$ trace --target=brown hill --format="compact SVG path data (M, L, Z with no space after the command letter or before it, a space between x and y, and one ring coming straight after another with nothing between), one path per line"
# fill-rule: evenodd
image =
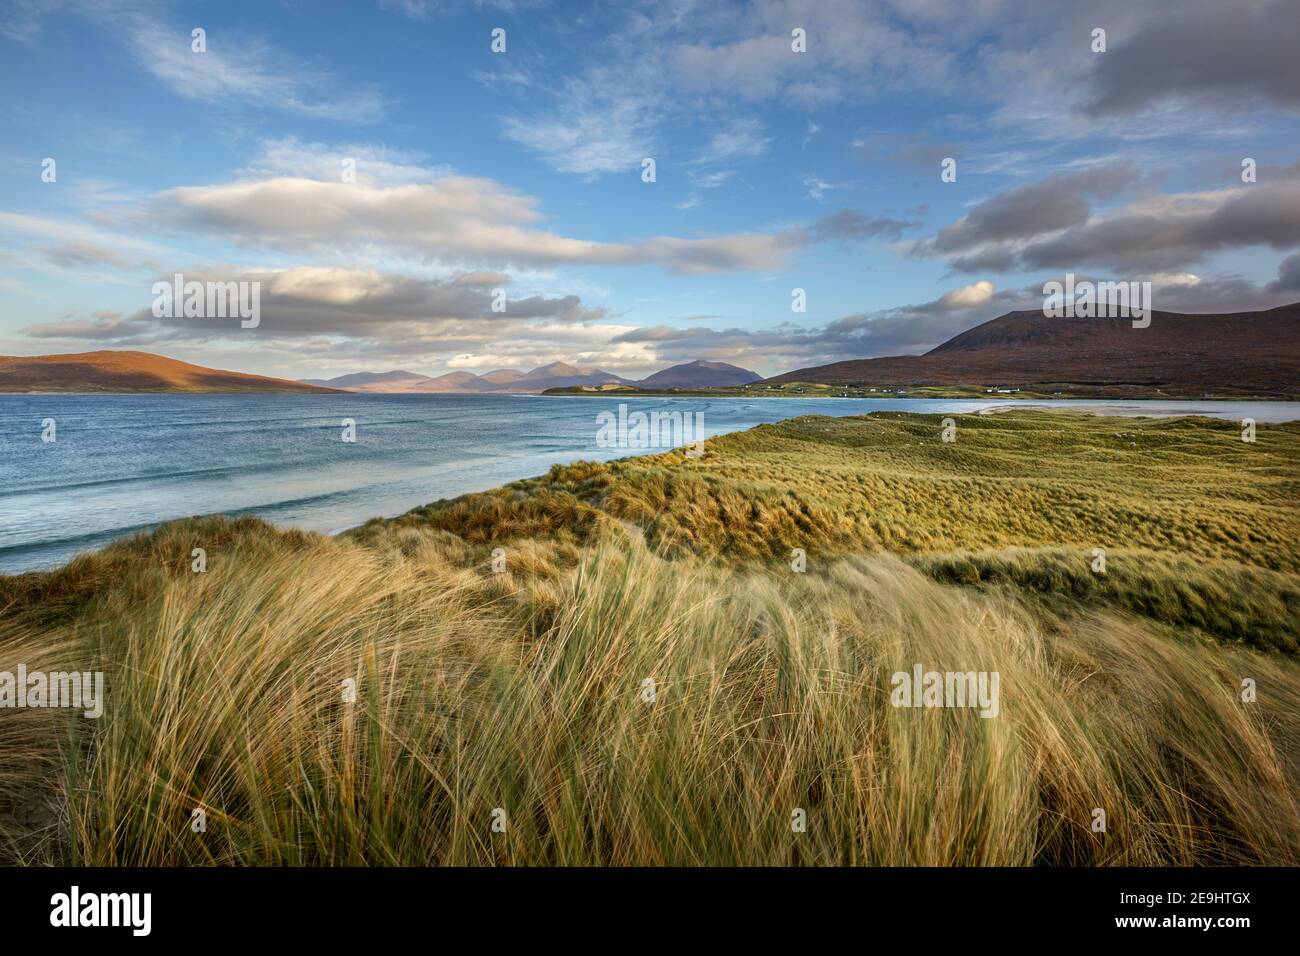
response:
M524 377L525 373L512 369L500 369L485 374L479 377L485 381L497 385L510 383Z
M347 385L347 390L356 392L382 394L420 394L450 392L454 393L478 391L478 377L469 372L459 371L433 377L407 373L407 377Z
M203 367L147 352L103 350L91 352L35 356L0 356L0 392L278 392L333 393L336 389L276 378Z
M762 377L756 373L727 363L698 360L692 362L676 365L655 373L635 383L643 388L686 388L723 387L747 384L760 381Z
M1012 312L967 330L923 355L860 359L793 371L765 380L772 384L802 382L873 387L942 385L999 386L1073 394L1150 393L1197 397L1208 394L1300 396L1300 302L1265 311L1224 314L1188 314L1154 311L1148 328L1134 328L1128 318L1048 318L1039 311Z
M525 373L504 369L477 376L466 371L456 371L433 377L400 370L379 373L361 372L328 379L309 378L300 381L357 392L382 393L539 393L549 388L565 386L599 385L609 382L631 384L611 373L557 362Z

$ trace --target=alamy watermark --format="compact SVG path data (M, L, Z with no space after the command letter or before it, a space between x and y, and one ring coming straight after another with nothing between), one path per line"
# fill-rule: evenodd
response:
M670 449L688 445L686 457L699 458L704 454L704 412L658 411L629 411L626 403L618 405L617 414L608 410L598 413L596 443L599 448L640 449L659 448Z
M1053 279L1043 284L1043 315L1050 318L1131 318L1133 328L1147 328L1151 321L1152 300L1151 281L1109 282L1076 281L1074 273L1067 273L1064 284Z
M259 327L260 321L260 281L186 281L182 273L175 273L171 284L161 281L154 284L151 290L154 296L151 313L157 318L239 318L241 327L246 329Z
M25 664L19 664L16 673L0 670L0 708L80 708L87 719L98 719L103 713L103 692L104 676L102 672L55 672L29 671Z
M49 919L50 926L58 928L95 927L118 927L131 929L134 937L150 936L151 924L152 894L147 892L99 893L81 891L79 886L73 885L67 893L56 893L50 898L51 911Z
M992 718L999 714L1000 672L949 672L925 671L920 663L914 665L911 672L903 671L895 672L892 676L891 704L896 707L929 708L945 707L952 708L979 708L979 717Z

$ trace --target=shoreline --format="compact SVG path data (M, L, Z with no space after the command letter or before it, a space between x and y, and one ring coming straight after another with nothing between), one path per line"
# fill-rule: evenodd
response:
M738 400L768 399L777 400L832 400L946 402L981 402L998 400L1020 404L1007 407L1027 407L1046 401L1071 402L1080 404L1110 401L1123 402L1288 402L1300 404L1300 397L1286 398L1247 396L1218 396L1194 398L1158 396L1113 398L1077 398L1065 396L1058 398L1027 397L1019 399L1007 396L990 397L964 396L860 395L814 395L758 394L750 395L712 394L701 392L679 393L652 393L584 392L580 393L518 393L517 397L567 398L571 397L616 398L699 398L711 400L733 399ZM1049 409L1057 406L1038 405ZM447 394L477 394L473 393L442 393Z
M1025 410L1031 410L1049 412L1070 412L1103 416L1159 418L1198 417L1210 417L1226 420L1218 416L1197 415L1193 409L1189 409L1187 413L1176 415L1148 415L1145 409L1125 409L1124 407L1087 404L1087 400L1080 400L1080 408L1066 408L1038 403L1027 403L1023 405L1004 404L982 409L974 414L988 415ZM1273 424L1285 424L1300 420L1299 418L1286 420Z
M498 489L438 502L333 537L287 531L250 517L181 519L48 573L0 579L12 663L102 674L111 709L107 722L80 724L74 748L64 723L33 717L13 727L20 778L40 787L47 813L9 805L5 846L17 863L75 861L130 865L356 863L404 865L790 863L791 846L823 855L794 862L909 864L1152 863L1294 863L1300 828L1291 808L1300 756L1300 653L1292 602L1300 587L1294 484L1300 475L1300 425L1270 429L1257 445L1242 445L1231 423L1195 419L1110 421L1036 411L962 422L956 446L942 440L940 416L891 413L837 418L814 413L712 442L703 461L677 453L577 465ZM999 714L925 712L889 689L920 666L989 675L981 709ZM1093 805L1158 808L1140 833L1122 826L1106 841L1079 840L1060 826L1063 806L1083 832ZM809 780L823 780L815 826L837 829L791 843L782 817L808 801ZM944 796L953 765L978 768L975 805ZM181 825L197 806L218 808L201 842ZM498 806L521 832L517 848L487 829ZM458 839L428 821L464 817L485 835ZM1252 754L1269 773L1202 772ZM1264 691L1245 717L1235 690L1245 674ZM693 827L675 844L682 805L696 814L716 840ZM861 774L844 774L843 754L861 754ZM1026 747L1024 760L1007 760L1007 740ZM845 861L846 845L881 856Z
M980 416L1027 412L1076 417L1120 417L1149 420L1166 419L1206 418L1235 423L1238 419L1200 407L1190 400L1167 400L1162 410L1139 407L1137 401L1115 406L1064 398L1057 406L1034 402L1005 402L981 408L921 411L898 407L865 409L845 416L833 416L809 409L772 422L735 428L709 436L708 442L744 434L764 424L778 424L802 418L835 420L884 416L892 419L950 414ZM344 511L318 520L297 521L263 517L279 530L299 530L335 538L375 520L389 521L433 503L484 493L544 477L548 469L590 459L605 464L633 461L638 458L671 453L679 448L625 448L616 458L598 459L579 453L551 458L544 462L520 462L520 472L484 479L482 484L442 490L433 487L417 502L386 508L382 496L368 503L374 507L362 516ZM235 508L176 515L142 522L64 557L56 557L32 566L20 566L11 570L0 570L0 578L60 568L77 554L98 551L142 531L152 531L169 522L209 516L261 515L261 509ZM967 404L982 401L977 399L889 399L891 403ZM1 550L25 552L57 547L60 543L57 539L12 546ZM1300 422L1300 403L1287 403L1297 405L1292 417L1275 420L1260 418L1260 424L1285 425ZM1171 409L1175 404L1189 407Z
M1113 397L1032 394L1021 397L1014 395L906 395L879 393L838 395L834 394L794 394L768 391L748 393L716 393L705 390L659 391L565 391L547 390L539 392L370 392L339 390L296 391L292 390L183 390L175 389L114 391L60 389L56 390L0 391L0 397L67 396L105 397L116 396L197 396L280 395L299 397L334 397L343 395L381 398L398 397L535 397L556 398L579 397L744 399L829 400L958 401L978 402L998 400L1015 403L1029 403L1049 401L1080 402L1114 401L1119 402L1300 402L1300 396L1256 395L1204 395L1193 397L1160 394ZM917 386L917 388L942 388L946 386Z

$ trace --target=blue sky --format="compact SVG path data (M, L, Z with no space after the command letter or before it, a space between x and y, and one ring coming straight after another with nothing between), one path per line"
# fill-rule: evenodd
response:
M129 347L221 367L303 378L400 367L430 374L571 361L632 376L695 357L729 361L767 374L854 357L921 351L1011 308L1039 308L1042 283L1065 274L1153 281L1156 308L1208 312L1254 309L1300 300L1300 59L1293 55L1300 5L1272 0L1180 4L1011 0L721 3L222 2L0 2L0 120L0 354L28 354ZM217 318L187 322L152 317L152 283L174 274L261 282L263 320L255 330ZM1256 182L1241 181L1244 157L1257 163ZM956 181L940 180L945 157L956 159ZM794 288L806 291L806 312L791 311ZM496 288L507 290L504 313L489 308ZM192 29L205 30L206 51L192 50ZM1092 50L1094 29L1106 29L1106 51ZM43 159L55 159L56 180L42 181ZM792 30L805 31L806 52L792 50ZM656 181L642 181L644 159L654 158ZM496 28L505 30L505 52L490 49Z

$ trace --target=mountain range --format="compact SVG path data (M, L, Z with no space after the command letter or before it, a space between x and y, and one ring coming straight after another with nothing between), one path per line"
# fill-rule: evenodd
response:
M644 388L702 388L741 385L762 381L762 377L756 373L726 363L699 360L664 369L640 380L631 380L597 368L588 368L557 362L524 372L512 369L501 369L479 376L462 370L432 377L401 370L378 373L356 373L328 379L302 379L303 384L367 393L504 393L541 392L551 388L586 386L619 385Z
M1037 311L1011 312L964 331L924 354L852 360L795 370L765 380L753 372L726 363L699 361L673 366L636 381L596 368L554 363L523 372L506 368L478 375L463 370L432 377L401 370L295 381L209 368L145 352L108 350L43 356L0 356L0 392L88 391L472 393L537 393L554 388L720 388L753 384L817 384L862 387L979 386L1076 395L1160 395L1195 398L1207 394L1300 397L1300 302L1264 311L1233 313L1195 314L1153 311L1149 327L1135 329L1128 318L1050 318Z
M766 380L770 384L807 383L854 386L976 385L1012 387L1040 391L1122 388L1196 398L1205 393L1300 395L1300 302L1264 311L1235 313L1197 314L1152 311L1149 327L1134 328L1129 318L1051 318L1038 311L1012 312L962 332L923 355L860 359L795 370Z

